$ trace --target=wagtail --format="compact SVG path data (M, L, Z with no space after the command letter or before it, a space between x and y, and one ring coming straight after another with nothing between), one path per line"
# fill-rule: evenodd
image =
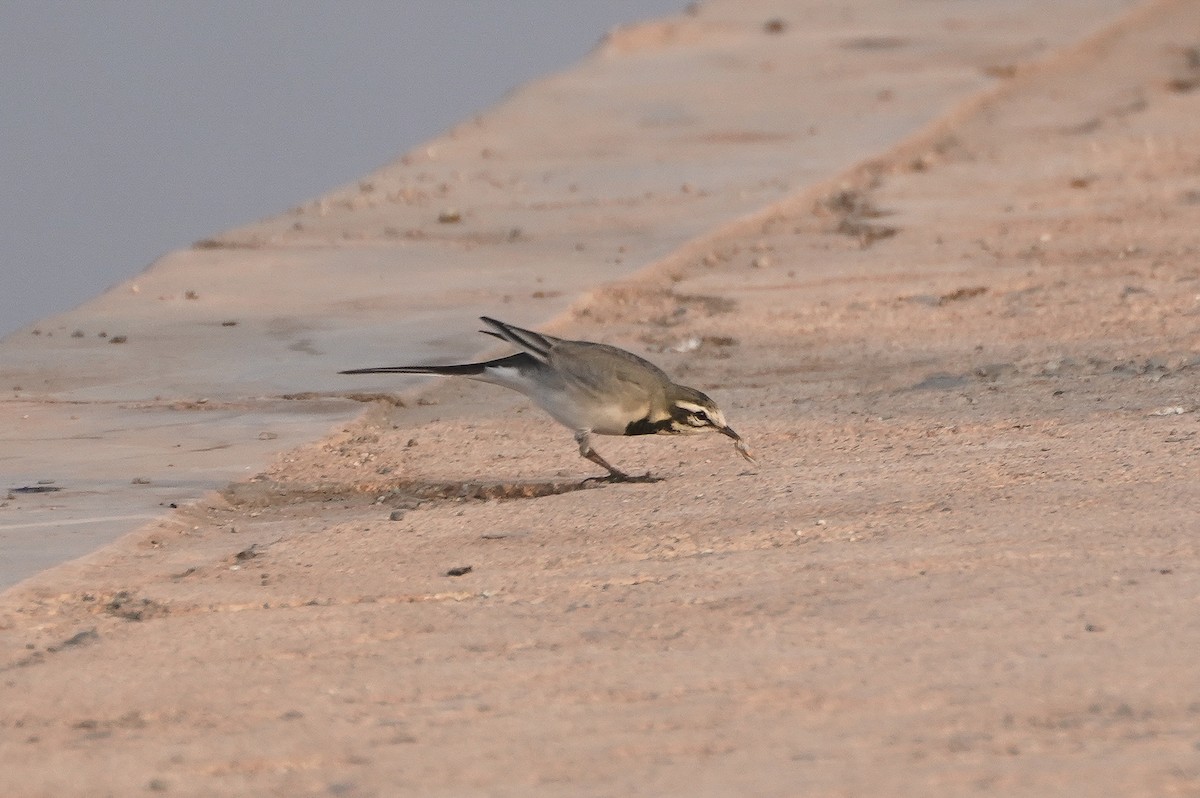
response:
M400 366L351 369L340 374L402 373L461 376L510 388L525 395L560 423L573 430L582 456L608 470L607 481L653 481L649 476L632 477L612 466L591 447L591 434L618 435L673 434L715 430L733 439L737 450L747 461L754 462L740 436L728 424L714 401L699 390L674 383L661 369L635 354L607 344L562 339L524 329L485 316L480 319L492 329L480 331L514 344L521 352L485 362L437 366Z

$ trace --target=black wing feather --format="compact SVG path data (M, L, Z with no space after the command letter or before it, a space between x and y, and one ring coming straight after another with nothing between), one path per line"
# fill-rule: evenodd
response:
M526 351L531 355L544 363L548 363L550 350L560 339L511 325L489 317L480 317L484 323L494 328L495 333L485 332L494 336L499 337Z

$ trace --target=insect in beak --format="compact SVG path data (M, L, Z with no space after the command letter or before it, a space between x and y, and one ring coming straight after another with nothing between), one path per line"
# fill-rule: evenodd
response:
M718 428L719 432L731 438L735 441L735 449L744 459L753 464L757 462L751 454L742 438L730 427L726 426Z

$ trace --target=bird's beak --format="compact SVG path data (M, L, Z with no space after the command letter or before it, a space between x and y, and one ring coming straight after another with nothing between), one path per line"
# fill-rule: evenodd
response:
M735 448L742 457L750 463L757 463L750 453L742 438L729 426L718 428L719 432L731 438L735 441Z

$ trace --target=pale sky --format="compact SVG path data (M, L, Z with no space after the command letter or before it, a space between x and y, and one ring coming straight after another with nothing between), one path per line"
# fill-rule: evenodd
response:
M0 0L0 271L0 336L49 314L69 309L150 265L157 257L222 230L282 211L360 176L501 99L510 88L579 60L616 24L679 13L685 0L409 0L336 2L332 0L151 0L31 2Z

